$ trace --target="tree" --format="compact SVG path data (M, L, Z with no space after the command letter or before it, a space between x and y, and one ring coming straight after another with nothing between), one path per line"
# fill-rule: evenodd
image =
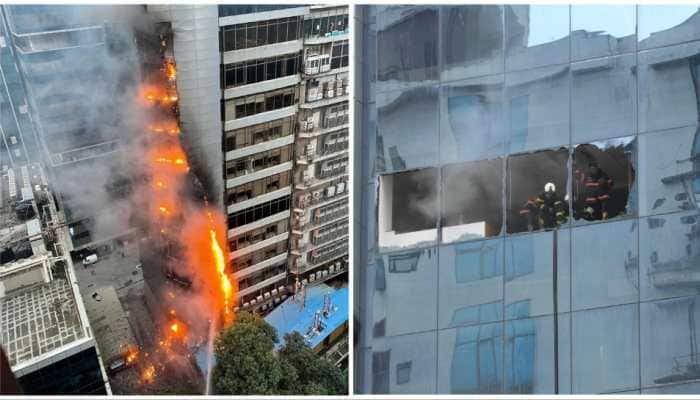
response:
M216 358L216 363L212 372L212 377L216 392L223 394L249 394L266 395L277 394L278 385L282 377L282 368L278 359L274 353L274 345L277 341L277 335L275 329L259 317L246 312L238 314L234 323L217 337L214 346Z
M212 373L212 378L216 392L220 394L259 395L279 394L284 395L331 395L348 393L346 374L327 360L316 354L306 343L301 335L296 332L285 335L285 345L276 353L273 348L278 341L276 330L261 318L244 311L237 316L233 325L221 333L215 343L216 364Z
M279 355L282 361L288 364L297 371L297 377L289 387L282 388L289 394L322 395L347 394L347 381L342 371L326 359L318 356L306 343L301 335L297 332L285 335L285 345L279 350Z

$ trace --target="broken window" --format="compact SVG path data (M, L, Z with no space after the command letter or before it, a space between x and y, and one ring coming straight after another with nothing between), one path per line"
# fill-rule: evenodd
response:
M437 242L438 202L438 191L439 171L436 167L427 169L417 170L386 175L380 177L380 196L378 216L379 246L385 248L397 248Z
M567 170L568 152L564 147L557 150L548 150L527 154L512 156L508 158L508 166L507 233L516 233L555 228L567 222L569 210L567 187Z
M500 235L503 215L502 204L503 174L503 159L498 159L451 165L443 167L442 172L443 185L442 190L442 242L446 243Z
M573 160L572 193L573 191L572 206L574 219L591 221L611 219L620 216L633 214L636 210L636 170L635 165L636 141L634 137L621 138L579 145L575 147Z

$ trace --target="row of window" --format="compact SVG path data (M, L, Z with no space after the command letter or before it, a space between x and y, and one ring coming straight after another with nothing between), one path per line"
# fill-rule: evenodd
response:
M266 226L246 232L240 235L232 237L229 241L229 249L232 251L240 250L256 243L273 237L288 231L288 220L284 220L275 222Z
M247 209L239 211L228 216L228 225L229 229L233 229L279 213L290 209L290 196L285 196Z
M247 96L234 99L226 100L224 104L225 120L232 120L291 106L297 103L298 99L298 87L293 86L275 91Z
M301 16L282 18L273 20L252 22L223 27L221 31L222 37L220 41L222 45L221 51L229 51L238 50L300 39L301 33Z
M226 133L226 146L225 151L231 151L276 139L286 136L293 135L296 124L296 119L292 116L285 118L232 131Z
M228 180L235 177L244 175L274 166L291 160L293 151L291 145L285 146L258 153L246 158L230 161L226 163L226 176Z
M239 290L243 290L247 288L258 284L264 281L287 271L287 266L286 263L269 269L264 269L262 272L248 276L238 282ZM241 304L256 298L261 294L279 286L284 284L284 279L281 280L271 285L267 288L264 288L256 293L250 295L244 298Z
M338 15L315 16L314 18L304 20L304 37L308 38L311 37L325 37L343 33L348 30L348 14L342 14ZM345 10L341 10L341 12L345 12Z
M290 171L284 171L282 173L256 180L236 187L232 189L227 190L227 205L234 204L248 200L264 194L276 191L291 184L291 176Z
M501 235L505 214L506 232L514 233L550 229L569 223L570 219L590 221L603 220L636 213L636 201L630 201L630 192L636 189L636 170L635 166L636 139L631 137L603 142L576 146L571 162L568 149L550 150L489 160L447 165L441 168L430 168L381 176L380 207L391 207L392 213L379 213L380 243L387 246L402 242L401 234L435 228L442 225L442 242L451 242ZM506 182L505 213L503 208L503 190Z
M234 259L232 263L234 272L239 271L279 255L287 253L288 241L282 241L268 246L264 248Z
M292 75L299 74L302 62L301 59L301 53L294 53L281 56L242 62L223 66L223 88L230 88L279 78Z

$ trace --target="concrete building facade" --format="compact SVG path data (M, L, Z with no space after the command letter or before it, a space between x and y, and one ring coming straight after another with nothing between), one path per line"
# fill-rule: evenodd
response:
M149 5L148 10L157 20L171 22L174 58L178 68L177 81L181 124L193 167L198 170L214 200L226 213L232 277L238 282L238 309L266 311L278 304L300 285L324 280L347 270L347 261L340 262L347 253L347 202L347 160L347 68L348 62L347 7L333 7L290 5L248 6L242 5L194 6Z

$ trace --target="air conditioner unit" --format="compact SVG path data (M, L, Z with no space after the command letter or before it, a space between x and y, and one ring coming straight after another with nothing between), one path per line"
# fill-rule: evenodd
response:
M326 197L333 197L335 194L336 190L335 186L328 186L326 189Z
M264 294L264 298L267 299L269 299L271 297L270 292L265 292Z
M301 285L307 285L308 283L307 279L303 279L301 283L303 284Z
M335 272L335 266L333 265L332 264L329 268L329 270L331 274Z
M328 271L327 270L323 270L322 272L322 276L325 277L328 275Z
M311 275L309 275L309 282L314 282L315 280L315 278L313 274Z
M308 155L312 155L315 151L315 146L312 142L311 144L307 144L305 148L305 153Z
M276 297L278 294L278 289L274 288L276 289L272 289L271 291L271 295Z
M337 186L337 193L340 194L344 192L345 186L345 182L339 182Z
M263 297L262 295L258 295L256 298L256 299L258 302L262 302L263 301Z
M246 308L250 306L250 303L249 302L245 302L243 305L244 308Z
M282 293L286 291L286 287L284 286L279 286L278 289L280 293Z
M253 298L250 302L251 307L252 306L256 305L257 301L254 299Z

